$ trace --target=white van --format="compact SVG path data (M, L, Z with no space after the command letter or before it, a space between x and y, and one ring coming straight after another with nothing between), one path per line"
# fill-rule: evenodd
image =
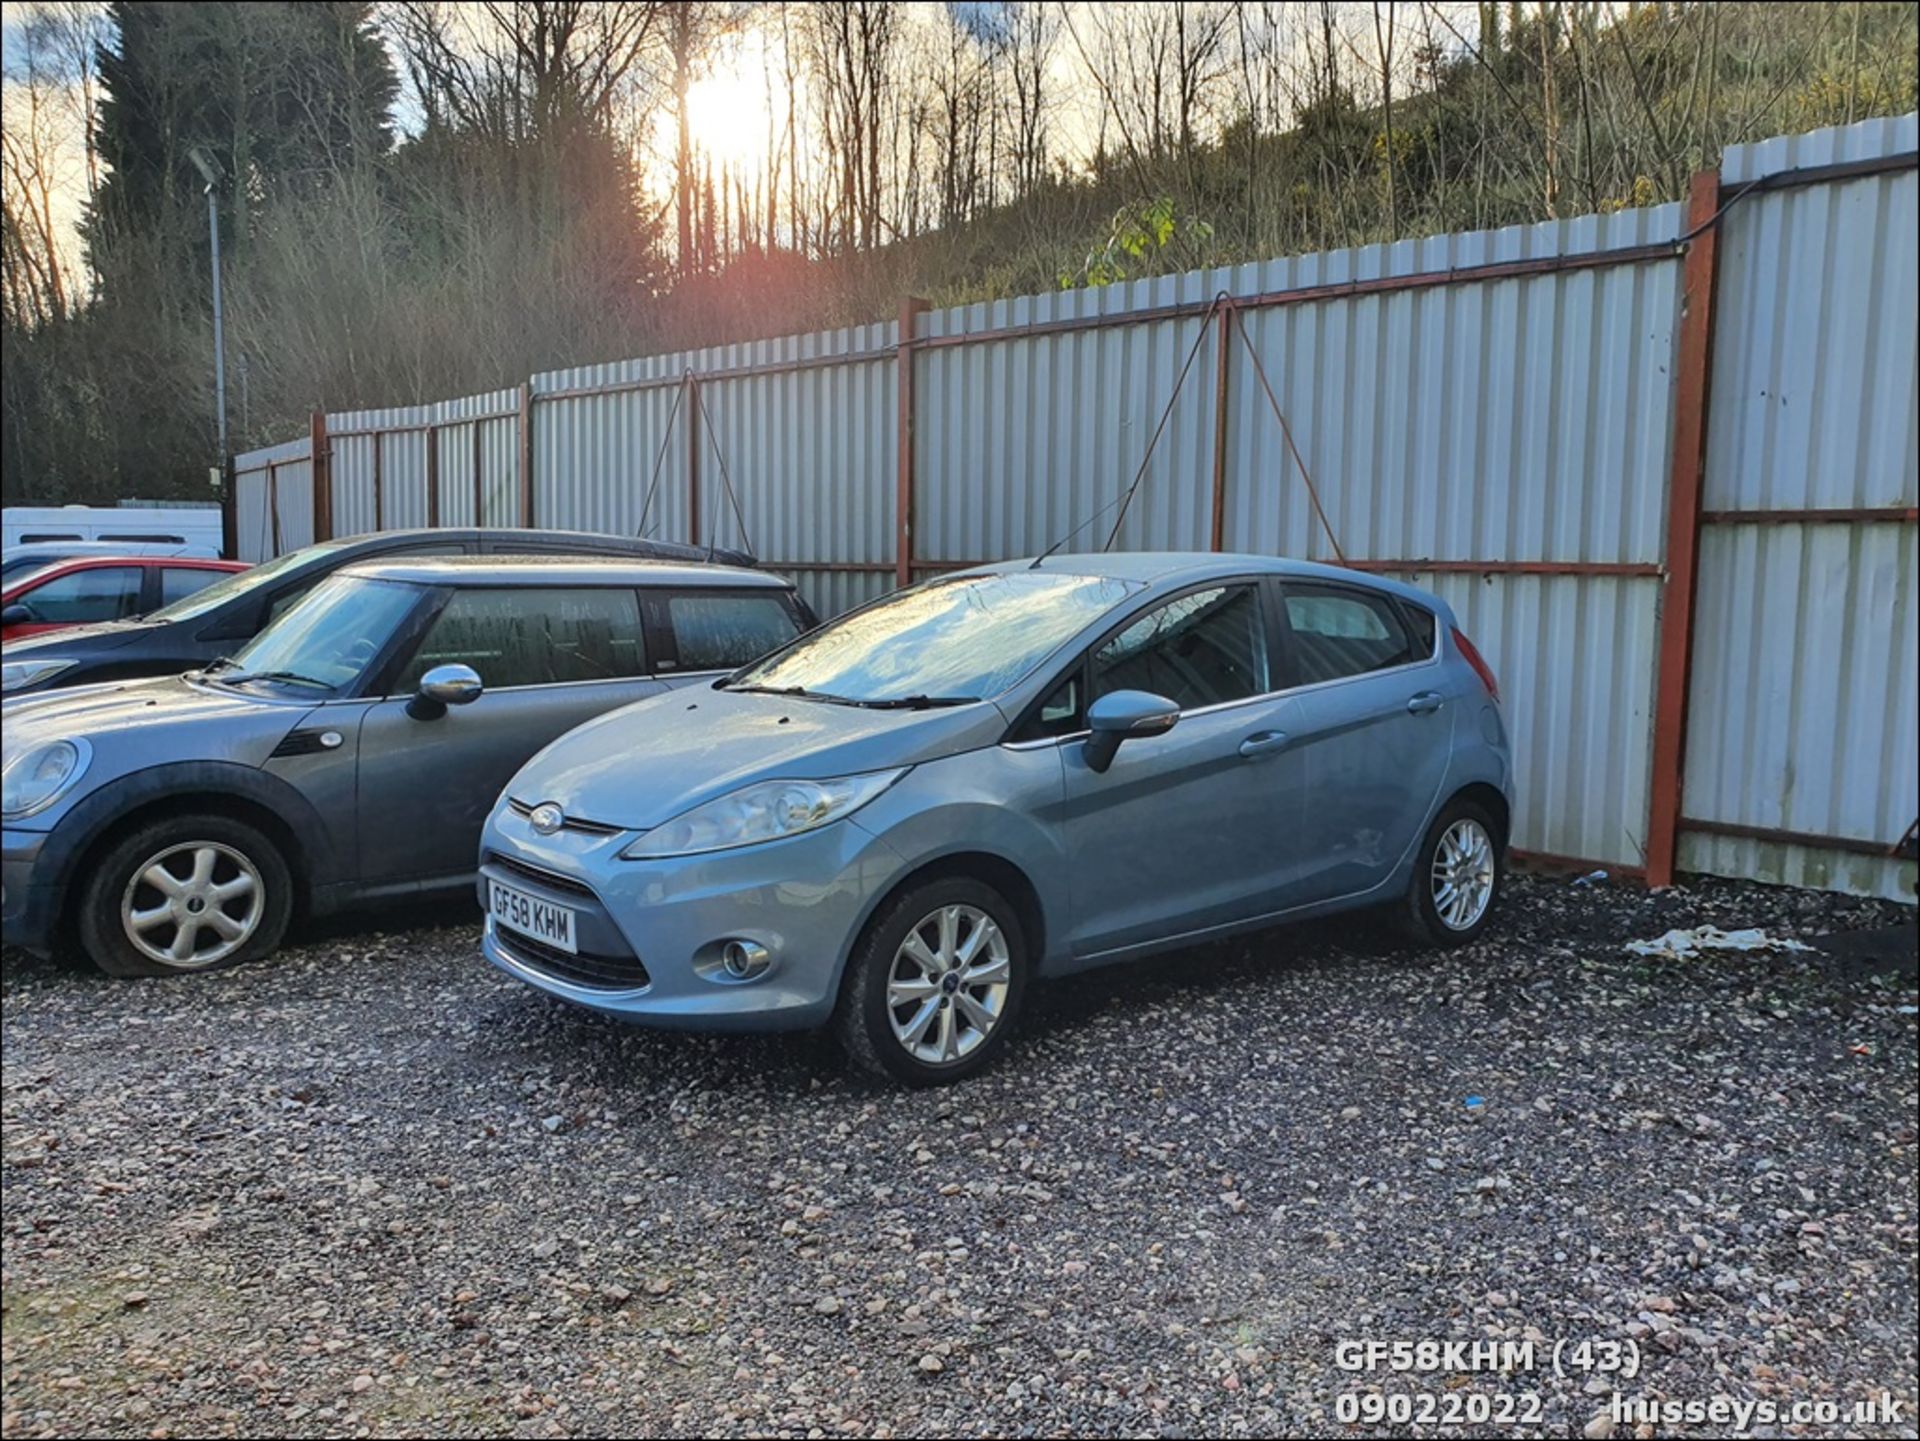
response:
M0 511L0 544L9 549L21 545L86 541L189 546L196 549L181 553L219 556L223 540L221 510L214 503L170 506L9 506Z

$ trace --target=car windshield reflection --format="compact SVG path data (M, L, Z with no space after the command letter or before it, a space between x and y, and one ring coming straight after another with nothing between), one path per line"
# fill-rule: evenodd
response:
M1141 587L1139 583L1107 577L1028 571L948 578L919 586L821 627L785 651L737 673L722 684L728 689L770 692L845 704L914 708L965 703L1000 695L1037 667L1054 650Z
M385 649L395 630L421 599L418 587L395 582L336 576L321 583L234 655L208 668L207 679L230 686L264 683L337 693L350 686Z

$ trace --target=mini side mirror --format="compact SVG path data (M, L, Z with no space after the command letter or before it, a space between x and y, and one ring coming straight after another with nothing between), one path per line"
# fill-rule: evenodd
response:
M28 604L16 602L0 610L0 625L13 626L33 623L36 616Z
M1168 698L1142 691L1115 691L1099 698L1089 707L1088 720L1091 734L1085 745L1084 755L1089 768L1097 772L1106 772L1123 740L1164 734L1172 729L1181 716L1178 705Z
M466 705L479 698L485 688L475 669L463 664L447 664L432 668L422 676L417 692L409 704L409 714L416 719L436 719L443 715L449 706Z

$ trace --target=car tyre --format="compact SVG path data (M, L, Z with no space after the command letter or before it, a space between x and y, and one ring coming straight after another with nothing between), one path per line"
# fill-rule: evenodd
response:
M1472 943L1486 927L1505 881L1504 844L1499 825L1484 807L1470 800L1455 799L1442 809L1429 828L1418 853L1408 891L1400 907L1401 929L1413 940L1432 947L1453 948Z
M82 949L101 971L119 977L173 976L224 969L272 953L284 934L294 908L291 870L277 845L258 828L228 816L203 814L168 818L142 826L117 843L91 869L78 898L77 930Z
M835 1030L850 1059L870 1073L915 1087L947 1085L979 1072L996 1058L1017 1022L1030 967L1027 943L1016 909L993 887L972 878L954 876L927 881L902 893L868 924L850 960L835 1018Z

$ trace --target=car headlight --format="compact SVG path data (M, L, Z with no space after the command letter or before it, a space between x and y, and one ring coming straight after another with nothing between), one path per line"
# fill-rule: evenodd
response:
M0 665L0 693L10 692L32 686L70 669L77 663L71 659L48 658L5 662Z
M90 748L84 740L61 739L30 746L8 759L0 773L0 811L7 820L24 818L47 808L82 774L90 758Z
M757 783L705 803L649 831L620 853L624 859L650 859L728 849L799 834L844 818L882 793L905 773L906 767L827 780L779 780Z

